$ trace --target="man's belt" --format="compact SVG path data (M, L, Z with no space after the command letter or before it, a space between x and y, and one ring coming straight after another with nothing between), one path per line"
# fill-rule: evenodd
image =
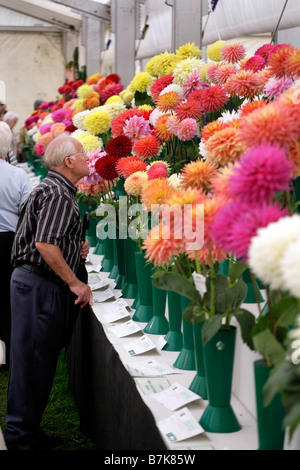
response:
M57 284L62 287L66 285L62 279L54 273L49 272L37 265L28 263L21 263L16 266L24 269L29 272L31 272L40 276L46 279L51 282L53 282Z

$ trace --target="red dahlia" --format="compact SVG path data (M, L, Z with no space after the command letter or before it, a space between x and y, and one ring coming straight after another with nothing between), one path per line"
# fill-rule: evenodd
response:
M132 142L130 138L124 135L121 135L114 138L108 142L106 146L106 150L107 154L115 156L119 158L125 157L129 155L131 153L132 147Z
M118 178L118 174L116 171L116 164L118 160L118 157L110 155L106 155L98 159L95 164L95 169L102 179L106 181L111 181L117 178Z

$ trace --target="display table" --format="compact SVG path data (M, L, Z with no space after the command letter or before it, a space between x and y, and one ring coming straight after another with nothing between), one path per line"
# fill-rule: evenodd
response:
M76 402L80 415L81 431L93 440L99 450L177 450L181 449L250 450L257 450L257 434L256 419L232 393L231 404L242 427L238 432L222 434L202 432L193 437L172 444L158 429L157 423L173 415L174 411L169 410L165 405L155 400L151 390L158 380L164 389L177 382L188 389L195 375L196 371L178 370L159 378L152 377L133 377L128 371L128 366L133 366L138 362L150 359L172 366L178 356L178 352L165 351L158 347L133 357L127 351L125 345L143 336L146 323L137 323L142 330L129 336L119 338L111 332L110 327L115 324L121 324L133 317L134 310L130 308L134 299L122 299L127 302L128 318L110 323L107 319L113 303L121 292L113 289L116 297L83 309L78 316L70 343L67 349L67 356L70 378L70 388ZM200 397L186 406L198 423L208 402ZM156 345L161 345L162 336L148 334L149 339ZM102 256L91 255L90 259L94 265L101 262ZM102 279L107 279L110 274L100 271L97 275Z

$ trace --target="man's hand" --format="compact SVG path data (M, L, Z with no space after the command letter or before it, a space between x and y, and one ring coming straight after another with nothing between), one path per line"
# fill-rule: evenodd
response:
M77 296L77 298L74 303L74 305L76 305L80 304L81 309L87 305L87 304L92 305L93 303L93 299L92 292L89 286L86 284L77 279L75 281L69 284L69 287L72 292Z
M82 259L86 259L89 253L89 251L90 247L88 239L85 239L84 243L82 240L81 244L81 248L80 255Z

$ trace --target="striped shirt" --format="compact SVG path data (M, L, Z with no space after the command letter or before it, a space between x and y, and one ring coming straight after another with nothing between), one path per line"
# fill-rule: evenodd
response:
M80 260L81 237L82 225L79 208L76 198L76 188L69 180L59 173L53 171L49 171L47 177L37 186L33 190L25 204L22 207L16 231L12 252L12 263L14 266L24 263L29 263L36 264L50 273L51 269L43 259L35 246L35 242L42 242L57 245L60 249L65 260L74 273L79 266Z

